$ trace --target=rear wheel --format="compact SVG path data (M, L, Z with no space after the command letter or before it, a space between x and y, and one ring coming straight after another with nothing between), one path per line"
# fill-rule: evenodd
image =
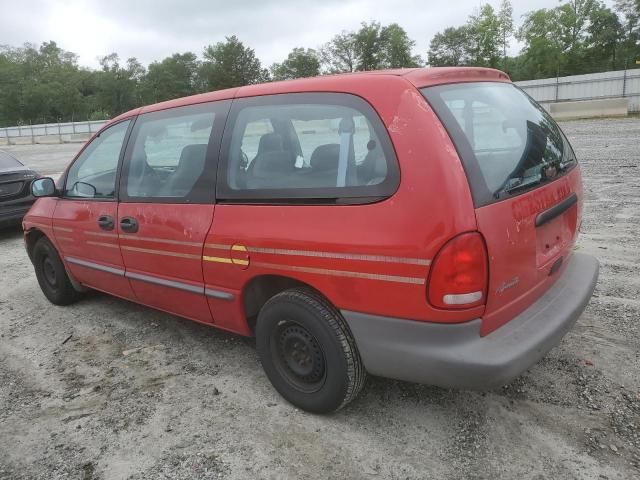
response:
M256 332L258 352L265 372L275 388L287 400L302 409L316 413L325 413L337 410L355 398L364 384L366 373L352 336L344 318L326 299L309 289L296 288L276 294L265 304L259 313Z
M36 243L33 250L33 261L37 279L42 291L50 302L57 305L66 305L76 302L80 296L80 293L74 289L70 281L63 264L55 248L46 237L42 237Z

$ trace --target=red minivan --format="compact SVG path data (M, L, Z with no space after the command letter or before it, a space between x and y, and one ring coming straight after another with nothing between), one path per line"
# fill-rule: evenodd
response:
M71 304L88 287L241 335L255 335L262 365L273 386L291 403L311 412L329 412L344 406L360 392L367 374L448 387L490 388L505 384L537 361L563 337L583 311L595 287L599 267L596 258L573 251L580 224L583 196L580 168L566 136L548 114L498 70L478 68L429 68L357 73L248 86L193 96L136 109L111 121L87 143L56 184L48 177L33 182L33 194L39 198L23 221L26 246L44 295L56 305Z

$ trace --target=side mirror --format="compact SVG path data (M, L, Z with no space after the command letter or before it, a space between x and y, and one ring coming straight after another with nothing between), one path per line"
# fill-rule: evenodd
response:
M34 197L50 197L56 195L56 188L55 183L52 178L48 177L45 177L34 180L31 185L31 192Z

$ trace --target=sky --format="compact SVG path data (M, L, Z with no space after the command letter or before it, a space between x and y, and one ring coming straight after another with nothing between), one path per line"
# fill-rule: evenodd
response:
M384 24L396 22L402 26L416 43L414 52L425 58L431 36L447 27L461 25L484 2L480 0L279 0L181 0L175 1L151 0L0 0L0 45L20 46L26 42L37 44L50 40L56 41L61 48L79 54L79 64L94 68L98 66L98 58L116 51L121 58L136 57L145 65L177 52L192 51L200 56L204 47L235 34L245 45L254 49L265 67L283 60L293 47L317 48L343 30L356 30L362 21L376 20ZM512 0L516 26L520 23L523 14L530 10L557 6L559 0ZM510 53L516 53L520 47L514 40ZM488 0L495 8L499 8L500 0ZM610 7L614 0L606 0Z

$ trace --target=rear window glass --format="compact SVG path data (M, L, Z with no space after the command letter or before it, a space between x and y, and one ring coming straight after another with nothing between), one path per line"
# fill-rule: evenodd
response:
M0 152L0 169L19 167L22 167L22 164L20 162L10 155L4 152Z
M511 84L503 83L462 83L424 88L422 92L445 125L457 148L465 167L477 206L484 205L534 188L559 176L575 164L575 157L568 142L558 126L546 111L520 90Z

